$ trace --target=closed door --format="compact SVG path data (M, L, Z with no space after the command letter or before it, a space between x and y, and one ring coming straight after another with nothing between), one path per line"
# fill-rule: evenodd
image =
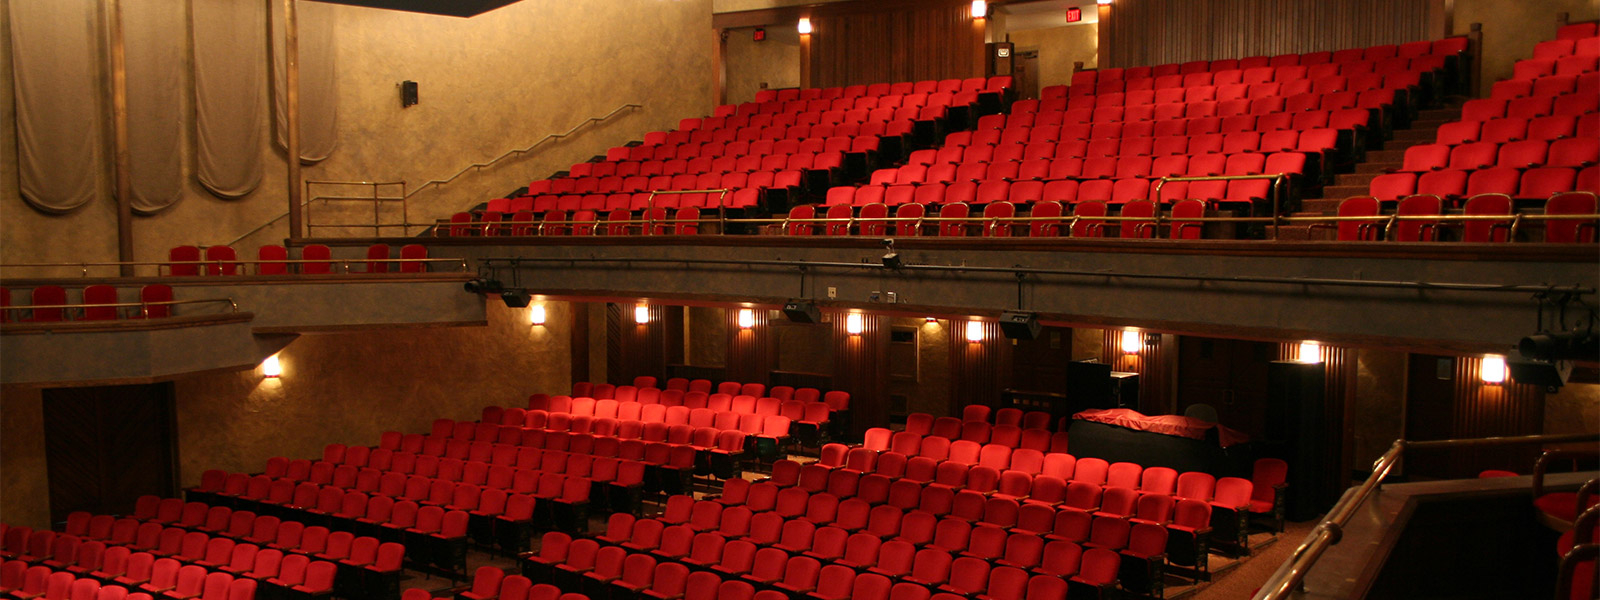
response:
M177 493L173 425L173 384L158 384L47 389L42 394L51 515L54 522L64 521L68 513L81 510L101 514L131 514L136 500L141 495L171 496Z
M1012 355L1012 389L1057 394L1067 394L1066 368L1072 358L1070 329L1057 327L1044 327L1037 338L1032 340L1016 340Z
M1273 359L1274 344L1260 342L1190 337L1186 336L1179 339L1178 409L1180 414L1194 404L1208 404L1215 408L1221 424L1241 431L1256 439L1264 438L1268 392L1268 366Z
M1017 99L1037 99L1039 95L1038 60L1038 51L1034 50L1017 52L1018 60L1014 62L1013 83Z

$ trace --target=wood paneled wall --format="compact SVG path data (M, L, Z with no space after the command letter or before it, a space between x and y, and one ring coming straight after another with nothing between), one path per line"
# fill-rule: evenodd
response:
M1454 402L1452 438L1528 435L1543 433L1545 392L1540 386L1513 383L1508 376L1504 385L1482 383L1481 373L1483 360L1476 357L1456 359L1454 382ZM1535 445L1515 446L1452 449L1440 451L1450 456L1452 474L1462 477L1471 477L1483 469L1500 469L1529 474L1541 448Z
M741 308L729 308L724 311L726 316L727 348L725 361L726 377L730 380L748 383L753 382L768 384L769 373L773 368L773 356L769 323L770 311L765 309L750 309L753 319L752 328L741 330L738 321Z
M1342 49L1422 40L1443 37L1444 13L1442 0L1331 0L1313 1L1253 0L1120 0L1110 7L1108 19L1101 19L1101 43L1107 53L1103 67L1125 67Z
M667 357L667 308L660 305L648 305L649 322L645 324L636 324L634 304L607 304L607 381L615 385L631 385L635 377L645 375L659 377L666 372Z
M982 341L969 343L966 334L970 321L962 319L951 319L949 336L950 382L950 415L961 416L963 406L975 404L995 407L999 406L1001 391L1009 386L1011 343L1002 334L997 321L978 321L983 333Z
M863 325L861 334L850 334L847 329L847 311L830 311L833 350L833 389L849 392L851 396L850 406L855 434L870 426L880 426L888 422L889 400L887 394L889 378L888 356L889 318L867 314L862 317Z
M984 28L970 16L970 2L954 0L903 1L887 0L876 2L846 3L817 6L812 13L813 34L803 37L802 61L809 61L809 80L804 82L811 87L827 87L874 83L974 77L983 75Z
M1349 485L1355 445L1353 421L1348 413L1355 404L1358 370L1358 351L1354 348L1320 345L1318 357L1324 368L1324 409L1322 417L1324 439L1330 444L1338 444L1339 452L1325 452L1319 469L1327 478L1325 490L1342 490ZM1299 354L1299 342L1285 342L1278 345L1278 360L1302 360ZM1362 470L1370 470L1367 465Z
M1121 348L1122 329L1104 329L1102 334L1100 361L1111 365L1114 371L1136 373L1140 374L1138 410L1147 415L1175 414L1176 404L1173 383L1177 366L1177 336L1157 334L1157 343L1142 345L1140 352L1133 354L1124 353ZM1147 333L1139 332L1142 343Z

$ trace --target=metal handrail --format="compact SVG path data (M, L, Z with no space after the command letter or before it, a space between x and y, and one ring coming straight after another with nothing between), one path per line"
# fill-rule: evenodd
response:
M427 181L413 190L404 193L399 200L403 202L408 200L425 189L450 183L470 171L491 167L511 156L528 153L548 141L566 138L589 124L607 121L624 110L642 108L641 103L628 103L620 106L605 115L586 119L563 133L546 135L525 148L510 150L484 163L473 163L447 178ZM317 184L336 185L389 185L397 182L335 181L318 181ZM288 216L287 212L253 229L227 245L236 243ZM302 208L310 205L313 199L301 202Z
M227 302L231 313L238 313L237 303L230 297L220 298L183 300L163 301L144 301L136 302L63 304L41 305L7 305L0 308L3 312L42 309L103 308L139 307L141 315L147 318L150 306L172 306L188 304L217 303Z
M1557 434L1553 435L1533 435L1423 441L1409 441L1399 438L1374 464L1373 472L1354 492L1345 496L1332 508L1325 519L1313 528L1311 537L1297 548L1292 555L1259 589L1253 600L1284 600L1299 588L1309 571L1326 551L1341 540L1344 526L1354 515L1356 511L1372 494L1400 461L1406 448L1427 449L1475 446L1489 446L1600 440L1600 434Z

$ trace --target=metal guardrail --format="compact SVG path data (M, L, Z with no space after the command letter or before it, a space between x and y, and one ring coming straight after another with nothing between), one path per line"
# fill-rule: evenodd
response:
M1534 435L1424 441L1410 441L1399 439L1375 462L1372 473L1354 492L1341 499L1330 511L1325 519L1314 527L1310 538L1296 549L1291 556L1260 588L1252 600L1285 600L1299 589L1310 570L1327 550L1341 540L1344 526L1398 464L1407 448L1427 449L1509 445L1582 441L1600 441L1600 434L1561 434L1557 435Z
M246 265L256 265L259 276L260 265L269 264L295 265L300 264L322 264L339 265L339 274L350 274L349 266L353 263L414 263L435 264L452 263L458 265L460 272L468 272L468 261L464 258L392 258L376 259L359 258L324 259L239 260L191 261L121 261L54 263L10 263L0 264L0 270L17 268L28 269L61 268L79 267L82 277L89 277L90 267L156 266L156 276L191 277L238 277L239 273L210 275L205 267L215 267L219 270ZM170 275L171 266L197 266L200 271L195 275ZM167 267L167 274L163 275L161 267ZM302 275L298 273L287 273L284 275Z

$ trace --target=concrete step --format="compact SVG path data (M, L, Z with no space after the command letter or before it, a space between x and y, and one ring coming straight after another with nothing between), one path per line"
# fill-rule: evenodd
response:
M1364 186L1368 184L1381 173L1349 173L1337 175L1335 181L1335 186Z
M1302 212L1315 215L1332 215L1336 214L1339 203L1345 198L1320 198L1318 199L1305 199L1301 201L1301 206Z
M1380 175L1391 169L1397 169L1404 165L1402 162L1376 162L1371 161L1358 164L1355 169L1355 174L1367 174ZM1368 154L1370 159L1371 153Z
M1365 184L1360 185L1342 185L1328 186L1324 188L1323 198L1328 198L1341 200L1349 197L1367 195L1371 186Z

